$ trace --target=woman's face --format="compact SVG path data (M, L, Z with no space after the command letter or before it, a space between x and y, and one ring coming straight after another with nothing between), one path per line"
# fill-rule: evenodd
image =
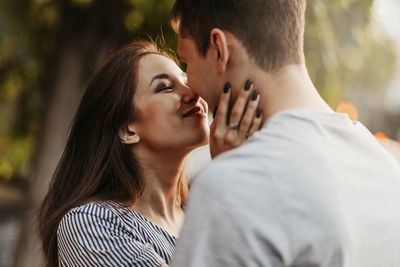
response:
M170 59L164 56L154 54L150 54L143 57L139 62L137 88L134 99L134 104L136 108L137 118L134 123L135 132L139 135L141 144L145 144L153 150L178 149L193 149L197 147L208 143L209 129L208 124L207 111L208 111L206 102L192 91L186 84L187 80L186 74Z

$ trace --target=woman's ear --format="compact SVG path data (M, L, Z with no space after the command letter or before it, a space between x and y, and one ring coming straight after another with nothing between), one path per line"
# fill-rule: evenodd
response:
M134 144L139 143L140 139L139 135L138 135L133 126L134 125L122 125L119 131L119 136L121 143L126 144Z
M226 34L220 29L216 28L213 28L210 32L210 48L212 48L212 52L214 53L214 57L216 58L217 66L217 71L221 73L225 73L226 69L229 59L230 56L228 48L228 42Z

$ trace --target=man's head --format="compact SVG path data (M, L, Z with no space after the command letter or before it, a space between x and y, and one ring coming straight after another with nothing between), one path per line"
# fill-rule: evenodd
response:
M289 64L299 64L303 62L303 47L304 17L306 0L176 0L173 10L173 20L178 26L177 30L179 35L178 44L178 55L183 54L183 62L188 56L191 60L187 60L189 85L209 102L218 95L208 91L220 89L211 86L219 86L225 81L218 81L229 78L228 72L232 58L239 53L232 53L230 43L231 37L238 40L249 58L257 67L266 72L274 72Z

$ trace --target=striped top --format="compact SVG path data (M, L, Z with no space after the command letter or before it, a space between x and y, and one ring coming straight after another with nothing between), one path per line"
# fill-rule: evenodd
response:
M61 220L57 231L58 253L59 266L137 266L158 267L164 264L169 264L174 253L176 241L175 237L137 213L120 203L111 201L98 201L85 204L81 206L71 209Z

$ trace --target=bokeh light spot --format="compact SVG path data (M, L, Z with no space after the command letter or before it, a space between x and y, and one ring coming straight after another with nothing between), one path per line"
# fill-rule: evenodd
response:
M357 121L358 119L358 113L357 109L352 103L343 101L339 103L336 108L336 112L341 113L348 114L349 118L354 121Z
M388 140L389 140L388 136L384 133L379 131L377 132L373 135L377 138Z

